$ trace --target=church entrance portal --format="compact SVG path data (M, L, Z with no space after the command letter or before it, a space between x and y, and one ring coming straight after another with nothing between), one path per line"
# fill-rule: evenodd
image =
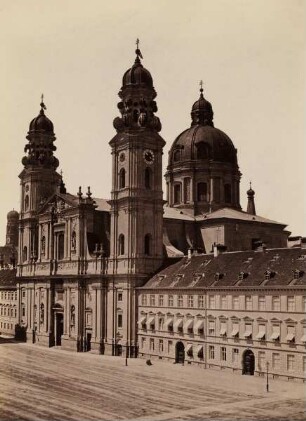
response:
M175 361L176 363L180 363L184 364L185 354L185 348L183 343L179 341L178 343L177 341L176 348Z
M243 355L242 368L242 374L245 375L254 375L255 361L254 353L250 350L246 350Z
M55 345L57 346L61 346L61 338L63 334L63 313L58 312L56 313L55 314Z

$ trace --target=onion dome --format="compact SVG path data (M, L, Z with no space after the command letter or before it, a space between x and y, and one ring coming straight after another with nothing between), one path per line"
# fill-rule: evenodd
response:
M18 220L19 218L19 214L16 210L12 209L14 210L9 211L7 215L7 220Z
M202 125L209 125L213 126L213 112L211 103L204 98L203 93L202 83L201 81L200 98L193 104L191 113L192 121L191 125L201 124Z
M52 121L46 117L44 111L46 107L43 101L43 94L42 96L42 100L40 104L41 108L39 115L32 120L29 127L29 132L45 132L54 133L54 127Z
M248 203L247 204L247 213L254 215L256 215L255 200L254 201L255 192L252 188L251 181L250 184L250 188L247 192Z
M135 85L142 86L150 88L153 88L153 80L151 75L149 71L143 67L142 62L141 64L140 58L143 59L143 57L139 48L139 40L137 40L136 43L137 44L136 55L135 61L133 66L124 73L123 79L122 83L123 87L131 85Z

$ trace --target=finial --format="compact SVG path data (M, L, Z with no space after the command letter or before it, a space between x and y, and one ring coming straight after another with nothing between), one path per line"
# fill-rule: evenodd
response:
M143 59L143 57L139 48L139 44L140 42L138 38L136 40L136 46L137 48L135 52L136 53L136 57L135 62L140 63L140 59L139 58Z
M80 201L82 198L82 193L83 195L81 188L81 186L79 186L79 189L77 194L79 198Z
M200 94L202 98L203 96L203 82L201 79L199 83L200 87Z
M249 185L250 183L250 189L252 189L252 182L250 180Z
M45 111L47 109L44 103L44 94L42 94L41 97L41 104L40 102L41 109L42 113L44 109Z
M90 200L92 194L90 190L90 186L88 186L88 190L86 194Z

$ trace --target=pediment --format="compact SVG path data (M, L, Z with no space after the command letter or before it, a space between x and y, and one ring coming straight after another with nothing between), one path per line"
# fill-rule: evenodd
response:
M38 211L39 215L54 212L58 215L64 211L70 208L75 208L77 205L77 198L71 195L58 193L55 193L43 203Z

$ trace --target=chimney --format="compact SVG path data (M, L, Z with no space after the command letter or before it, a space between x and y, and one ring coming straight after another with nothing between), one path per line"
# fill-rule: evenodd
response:
M216 257L220 254L224 253L225 252L227 247L224 245L220 244L216 244L214 243L213 247L214 257Z
M188 259L192 259L191 258L193 254L193 248L190 247L188 250L188 256L187 254L188 258Z

